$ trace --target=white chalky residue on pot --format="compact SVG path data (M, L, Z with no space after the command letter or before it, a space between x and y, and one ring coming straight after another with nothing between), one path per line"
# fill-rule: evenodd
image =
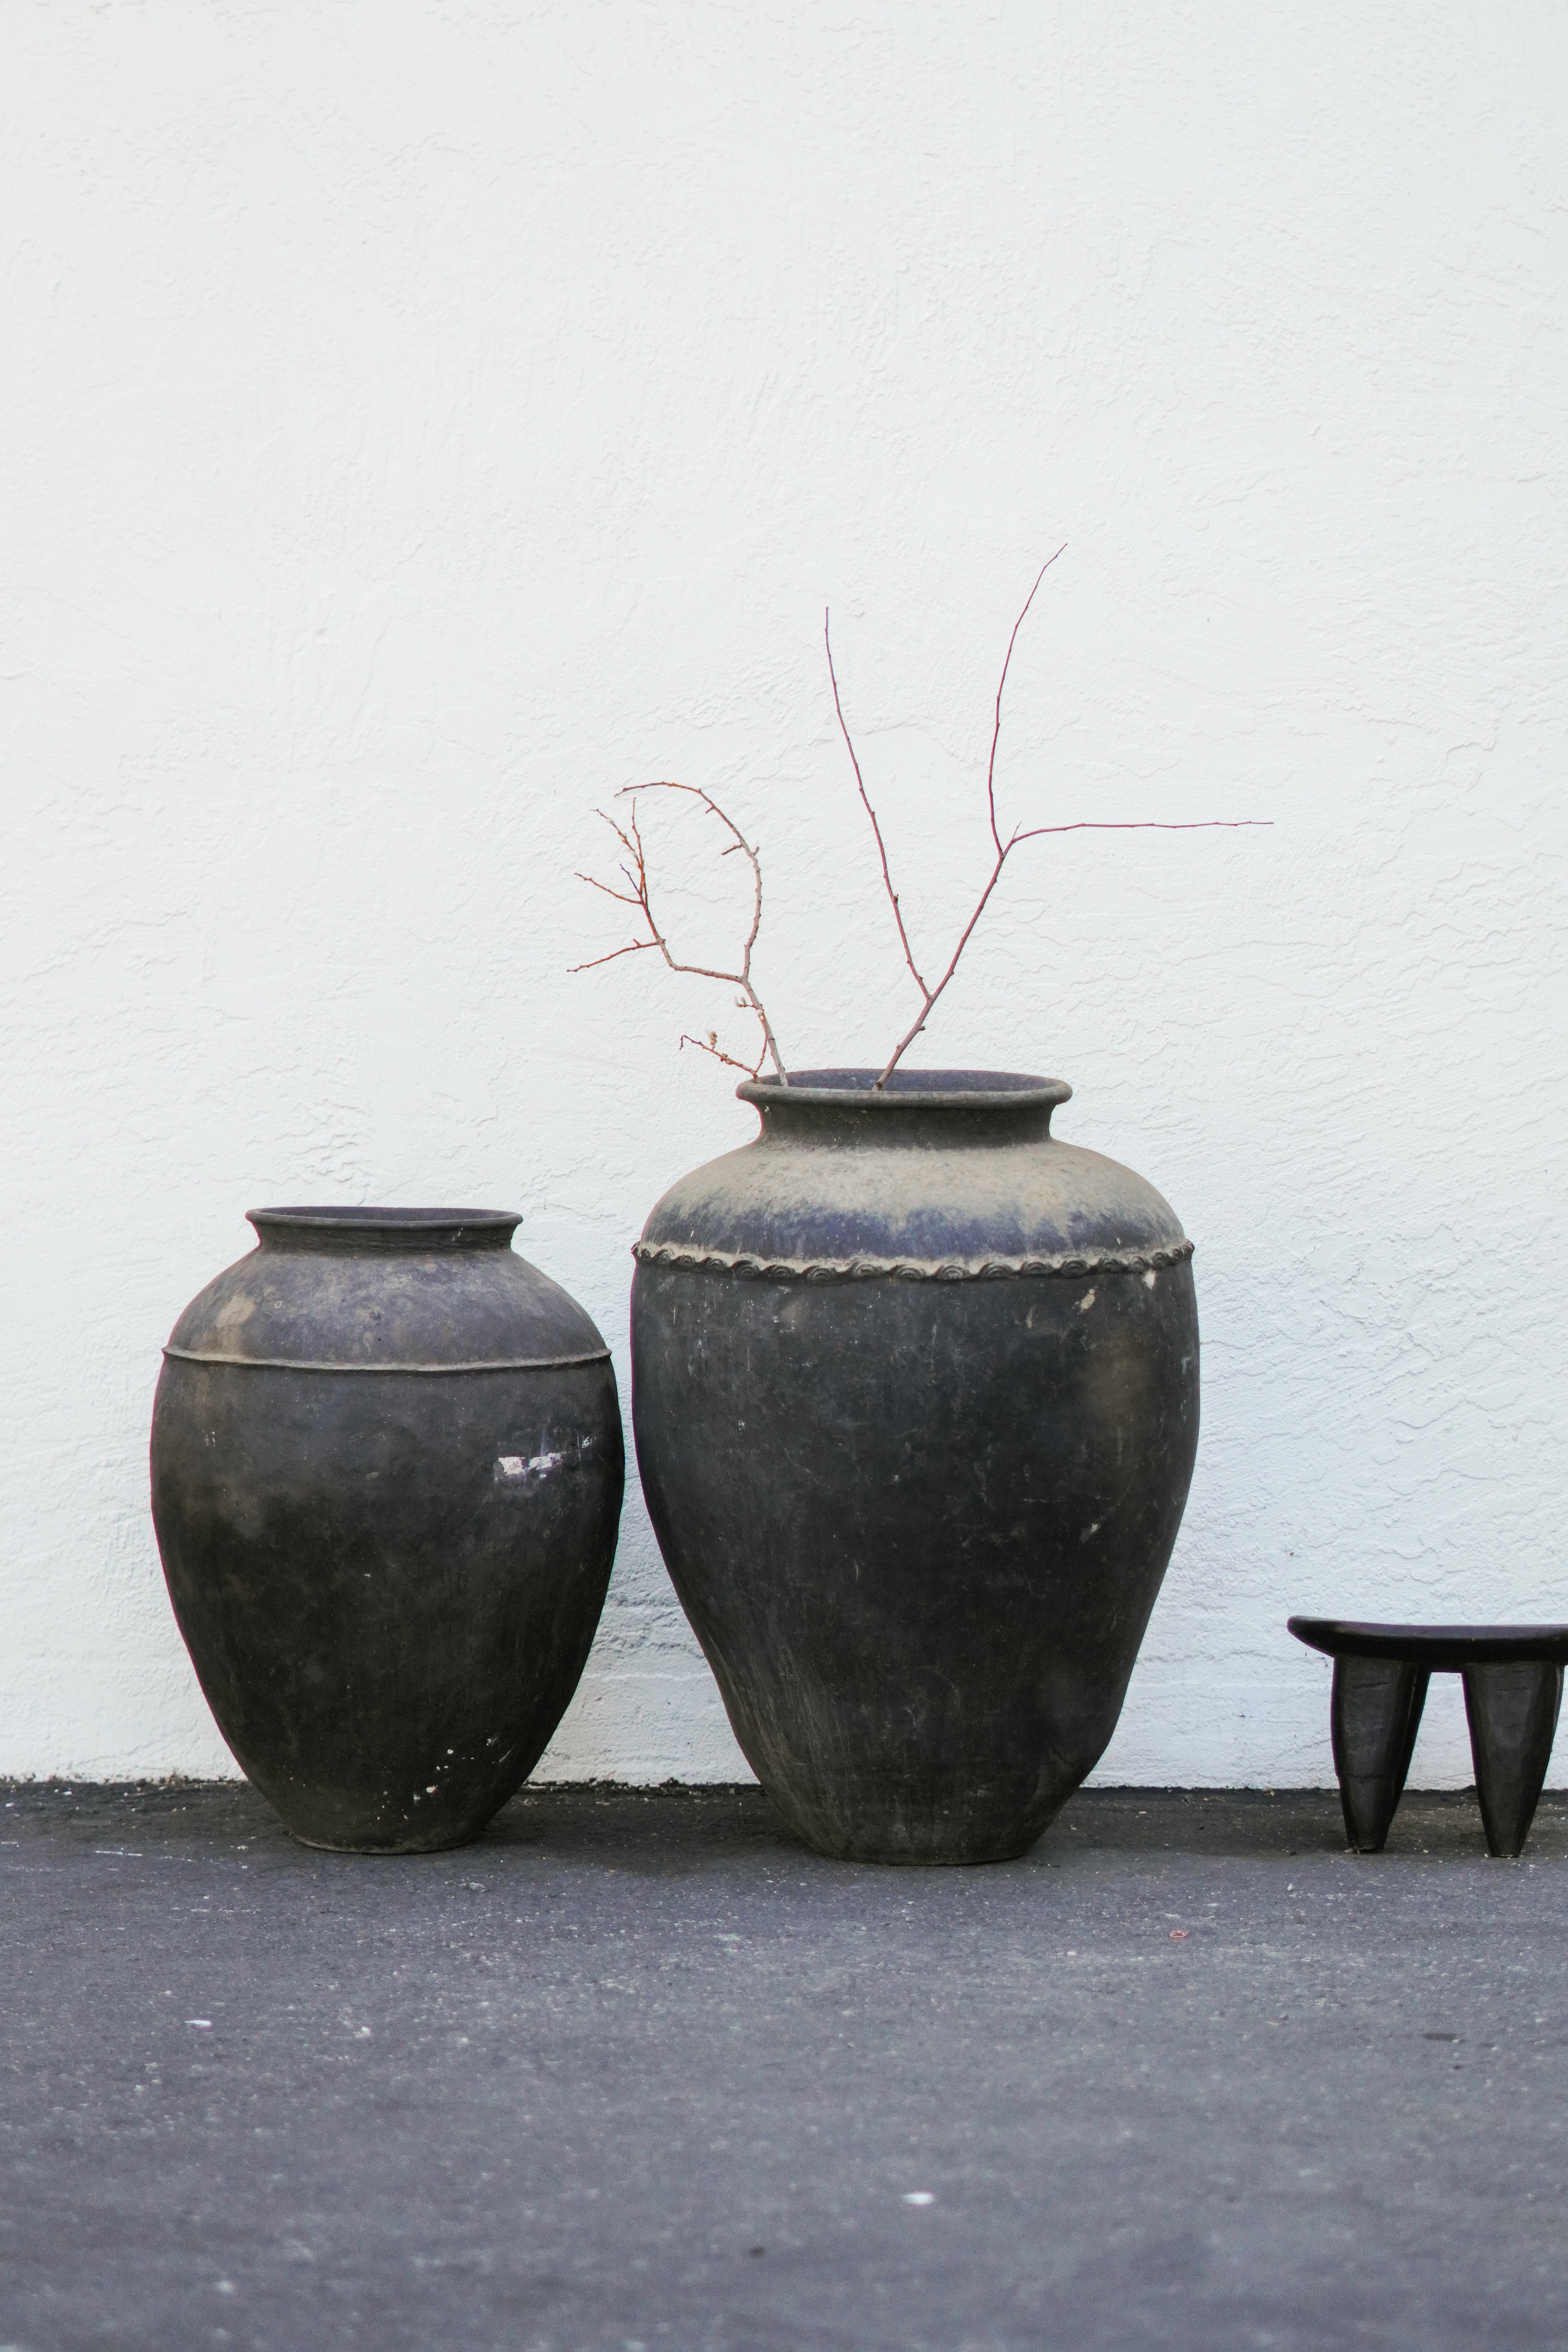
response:
M564 1457L561 1452L551 1452L530 1457L512 1455L498 1457L497 1472L506 1479L526 1481L531 1477L546 1475L560 1465Z

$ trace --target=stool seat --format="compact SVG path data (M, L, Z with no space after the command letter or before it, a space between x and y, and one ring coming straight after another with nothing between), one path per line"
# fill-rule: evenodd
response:
M1382 1624L1292 1615L1287 1629L1303 1643L1331 1655L1405 1660L1423 1664L1429 1671L1461 1671L1472 1664L1536 1662L1568 1664L1568 1625L1415 1626Z
M1568 1626L1412 1626L1292 1616L1287 1628L1296 1638L1335 1660L1331 1713L1333 1752L1347 1832L1352 1849L1368 1853L1382 1850L1406 1779L1432 1672L1462 1674L1480 1811L1489 1850L1494 1856L1515 1857L1523 1849L1549 1764L1568 1662Z

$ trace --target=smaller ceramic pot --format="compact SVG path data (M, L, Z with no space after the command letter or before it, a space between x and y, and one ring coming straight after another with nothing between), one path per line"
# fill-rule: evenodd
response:
M158 1385L152 1441L153 1512L171 1601L204 1692L234 1756L296 1836L314 1846L416 1853L470 1840L530 1773L555 1728L584 1667L610 1577L624 1482L623 1438L614 1375L601 1334L568 1294L510 1250L515 1214L457 1210L287 1208L251 1212L260 1245L205 1287L175 1324Z

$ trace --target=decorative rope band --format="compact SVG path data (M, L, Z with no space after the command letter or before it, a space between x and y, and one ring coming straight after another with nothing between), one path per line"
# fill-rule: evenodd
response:
M255 1359L241 1355L193 1351L167 1345L163 1350L163 1357L191 1363L249 1369L271 1369L300 1372L366 1375L446 1375L567 1369L608 1361L608 1349L559 1357L443 1363L393 1362L380 1363L349 1363L314 1360Z
M1056 1255L1043 1257L1008 1256L947 1260L872 1257L836 1260L765 1259L755 1255L671 1243L634 1244L633 1255L639 1263L680 1270L712 1269L744 1276L812 1281L860 1280L886 1277L910 1281L953 1282L1004 1278L1048 1277L1082 1278L1116 1272L1147 1274L1184 1262L1193 1255L1194 1244L1185 1239L1171 1244Z

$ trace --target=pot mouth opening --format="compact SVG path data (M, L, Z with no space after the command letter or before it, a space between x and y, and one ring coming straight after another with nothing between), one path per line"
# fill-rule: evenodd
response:
M263 1240L328 1243L387 1247L505 1247L521 1219L519 1213L469 1208L384 1206L364 1204L309 1204L264 1207L246 1213L248 1220Z
M787 1104L854 1108L880 1113L943 1108L981 1110L1054 1108L1070 1099L1073 1089L1066 1080L1024 1073L970 1069L900 1068L893 1070L881 1090L877 1089L879 1068L820 1068L793 1072L787 1087L774 1075L744 1082L736 1088L737 1097L758 1107L770 1108Z

